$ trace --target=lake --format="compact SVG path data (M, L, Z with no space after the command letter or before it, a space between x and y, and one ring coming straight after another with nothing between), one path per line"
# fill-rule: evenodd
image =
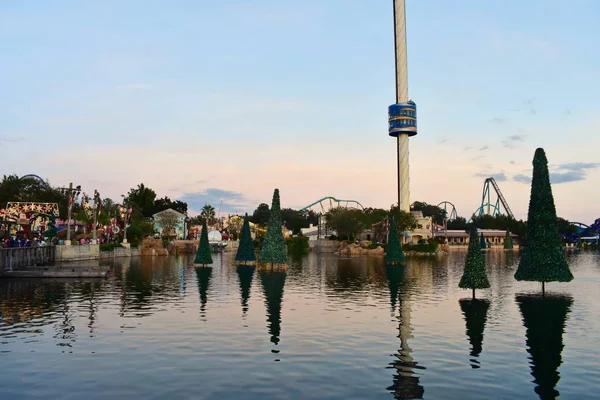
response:
M156 399L517 399L597 399L600 395L600 253L571 254L567 257L575 279L569 283L549 283L546 298L540 298L540 284L514 281L513 275L518 262L518 252L487 251L486 256L491 289L477 291L478 300L471 300L471 291L458 288L466 253L458 251L440 258L411 258L404 267L385 267L380 258L341 259L330 255L311 254L291 263L287 273L232 266L232 255L215 256L212 268L194 269L191 259L179 257L116 259L107 279L83 282L68 280L0 280L0 353L2 398L121 399L147 398Z

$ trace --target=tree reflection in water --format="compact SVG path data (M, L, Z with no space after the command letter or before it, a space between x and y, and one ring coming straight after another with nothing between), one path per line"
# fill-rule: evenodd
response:
M390 304L393 312L395 315L396 303L398 303L398 314L395 318L397 318L400 343L400 348L394 356L394 361L390 363L388 368L392 368L396 370L393 379L393 385L387 388L393 395L397 399L422 399L424 394L424 389L419 383L419 376L413 372L416 369L425 369L425 367L419 365L411 356L412 350L409 346L407 341L411 337L412 329L410 325L410 307L408 293L404 293L404 299L402 296L401 290L404 279L404 273L405 267L399 266L386 266L386 273L390 290Z
M466 333L469 339L471 346L470 358L471 363L471 367L475 369L480 368L480 364L477 359L482 351L483 339L488 310L490 306L490 302L485 299L460 299L459 303L466 322Z
M284 287L287 274L285 272L273 271L267 271L261 270L259 274L264 293L267 313L268 330L271 337L270 341L277 346L280 342L281 324L281 310L284 291ZM279 353L279 350L273 349L272 353Z
M206 312L207 294L209 286L213 268L211 267L202 267L200 268L196 268L196 273L200 298L200 314L201 318L206 319Z
M572 298L565 296L558 296L516 295L516 301L519 306L526 332L526 341L530 362L531 374L534 378L533 382L537 385L534 390L542 400L556 399L560 393L555 388L560 378L558 369L562 362L561 354L564 346L562 338L567 317L573 302Z
M252 280L254 275L255 267L251 266L237 266L236 271L238 276L241 296L241 303L243 314L245 316L249 308L248 301L250 297Z

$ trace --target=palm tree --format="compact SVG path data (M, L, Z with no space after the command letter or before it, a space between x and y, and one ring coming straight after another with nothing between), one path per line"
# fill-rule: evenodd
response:
M201 218L207 220L208 225L209 224L213 224L215 220L216 213L215 212L215 208L212 206L207 204L202 208L201 215L200 213Z

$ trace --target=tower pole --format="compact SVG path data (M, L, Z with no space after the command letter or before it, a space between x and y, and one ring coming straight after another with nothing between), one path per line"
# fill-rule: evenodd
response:
M396 104L403 104L408 102L407 46L406 39L406 25L405 0L394 0L394 17L395 49L396 89ZM408 212L410 211L410 186L409 163L409 134L403 133L397 134L397 169L398 191L398 201L399 209Z

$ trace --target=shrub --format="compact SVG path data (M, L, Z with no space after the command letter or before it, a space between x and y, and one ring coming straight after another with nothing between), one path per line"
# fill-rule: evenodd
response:
M122 247L121 244L117 243L104 243L106 244L101 244L100 243L99 248L101 252L108 252L112 251L117 248L121 248Z
M136 225L132 225L127 228L127 239L130 244L135 247L137 247L140 243L144 235L143 229L140 226Z
M292 237L288 237L286 240L287 249L289 253L294 254L304 254L309 247L308 238L307 236L296 236Z
M429 243L425 242L423 243L419 242L418 244L413 245L409 244L405 244L403 247L404 251L412 251L422 253L433 253L436 251L439 244L438 242L434 240L435 241L430 241Z

